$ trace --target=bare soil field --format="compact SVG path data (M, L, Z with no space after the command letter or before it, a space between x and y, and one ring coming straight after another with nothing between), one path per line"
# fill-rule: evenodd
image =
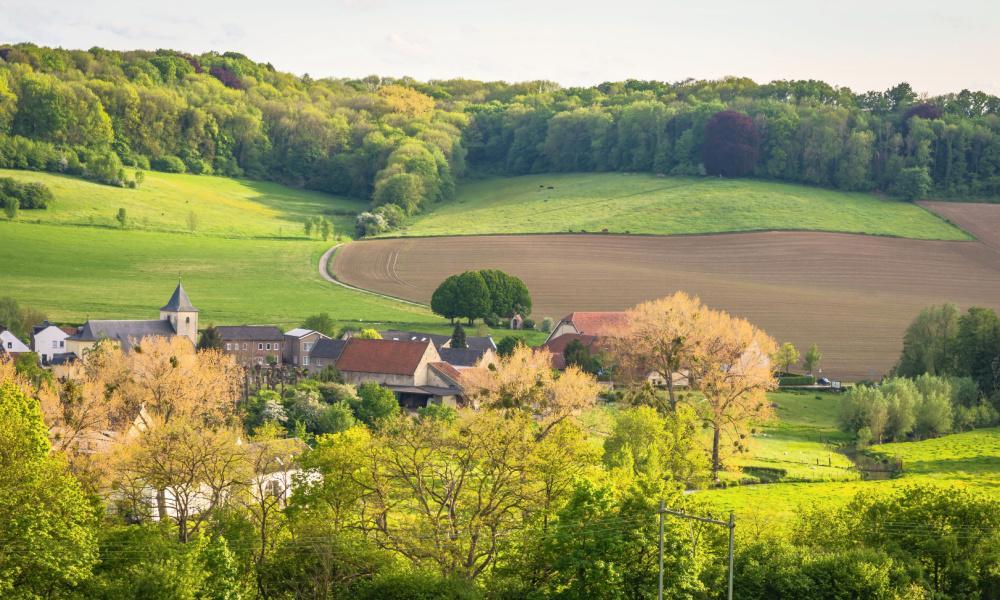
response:
M945 202L919 202L919 204L975 236L979 241L1000 251L1000 204Z
M976 304L1000 309L1000 251L978 242L919 241L844 234L782 232L673 237L597 235L539 235L386 239L350 243L336 252L331 271L348 284L402 298L427 302L436 286L448 275L470 269L499 268L523 278L533 294L536 321L548 315L556 319L574 310L621 310L641 301L682 290L699 295L707 304L739 314L762 327L780 341L792 341L802 350L817 342L824 354L823 375L850 380L878 377L893 365L899 353L902 334L907 324L924 305L952 301L964 308Z

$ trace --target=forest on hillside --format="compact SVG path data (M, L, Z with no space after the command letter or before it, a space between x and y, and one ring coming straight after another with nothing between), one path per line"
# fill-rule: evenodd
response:
M321 79L291 75L233 52L192 55L174 51L63 50L21 44L0 46L0 167L66 172L117 185L129 184L124 166L165 171L243 176L368 199L379 209L368 230L388 226L428 204L453 197L457 179L473 174L612 171L749 176L851 190L879 191L903 197L994 198L1000 196L1000 97L967 90L936 97L919 97L906 82L885 91L856 92L819 81L777 81L761 85L745 78L670 83L632 80L569 89L547 81L515 83L456 80L421 82L407 78Z

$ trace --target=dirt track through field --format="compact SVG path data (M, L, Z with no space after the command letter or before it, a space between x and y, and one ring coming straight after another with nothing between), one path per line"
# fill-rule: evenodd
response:
M682 290L698 295L708 304L748 318L782 341L792 341L803 351L814 341L824 351L823 373L833 378L856 379L877 377L889 369L898 357L903 329L924 305L952 301L964 308L975 304L1000 309L1000 248L977 242L922 241L843 234L784 232L672 237L597 235L550 235L459 237L373 240L348 244L337 251L332 268L340 280L357 287L427 303L436 285L448 275L470 269L499 268L522 277L533 294L535 320L551 315L555 320L574 310L622 310L640 301Z

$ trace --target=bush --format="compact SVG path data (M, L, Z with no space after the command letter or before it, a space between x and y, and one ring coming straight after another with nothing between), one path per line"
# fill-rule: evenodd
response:
M545 317L542 321L540 331L547 333L551 333L554 323L553 319L550 317Z
M445 578L437 574L416 572L412 573L390 571L365 582L355 588L352 597L358 600L474 600L482 598L482 594L471 580L456 578Z
M383 215L370 212L362 212L356 217L355 228L357 237L363 237L375 235L387 231L389 227L387 220Z
M526 329L530 330L535 328L535 323L533 319L527 318L523 320L522 325L523 329Z
M0 178L0 203L9 198L14 200L21 209L45 209L54 198L50 189L42 183L32 182L22 183L12 178Z
M798 386L815 385L815 377L807 375L787 375L778 378L779 386L783 387L790 386Z
M925 167L911 167L902 169L893 180L890 189L890 193L909 201L916 200L925 197L931 188L932 180L927 168Z
M187 170L185 164L179 157L171 155L164 155L162 156L153 158L150 162L150 168L154 170L169 173L183 173Z

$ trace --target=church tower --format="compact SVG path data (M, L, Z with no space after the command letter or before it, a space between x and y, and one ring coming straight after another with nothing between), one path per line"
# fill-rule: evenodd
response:
M198 338L198 309L192 305L181 283L179 282L169 301L160 310L160 319L169 321L177 335L187 337L193 344L197 344Z

